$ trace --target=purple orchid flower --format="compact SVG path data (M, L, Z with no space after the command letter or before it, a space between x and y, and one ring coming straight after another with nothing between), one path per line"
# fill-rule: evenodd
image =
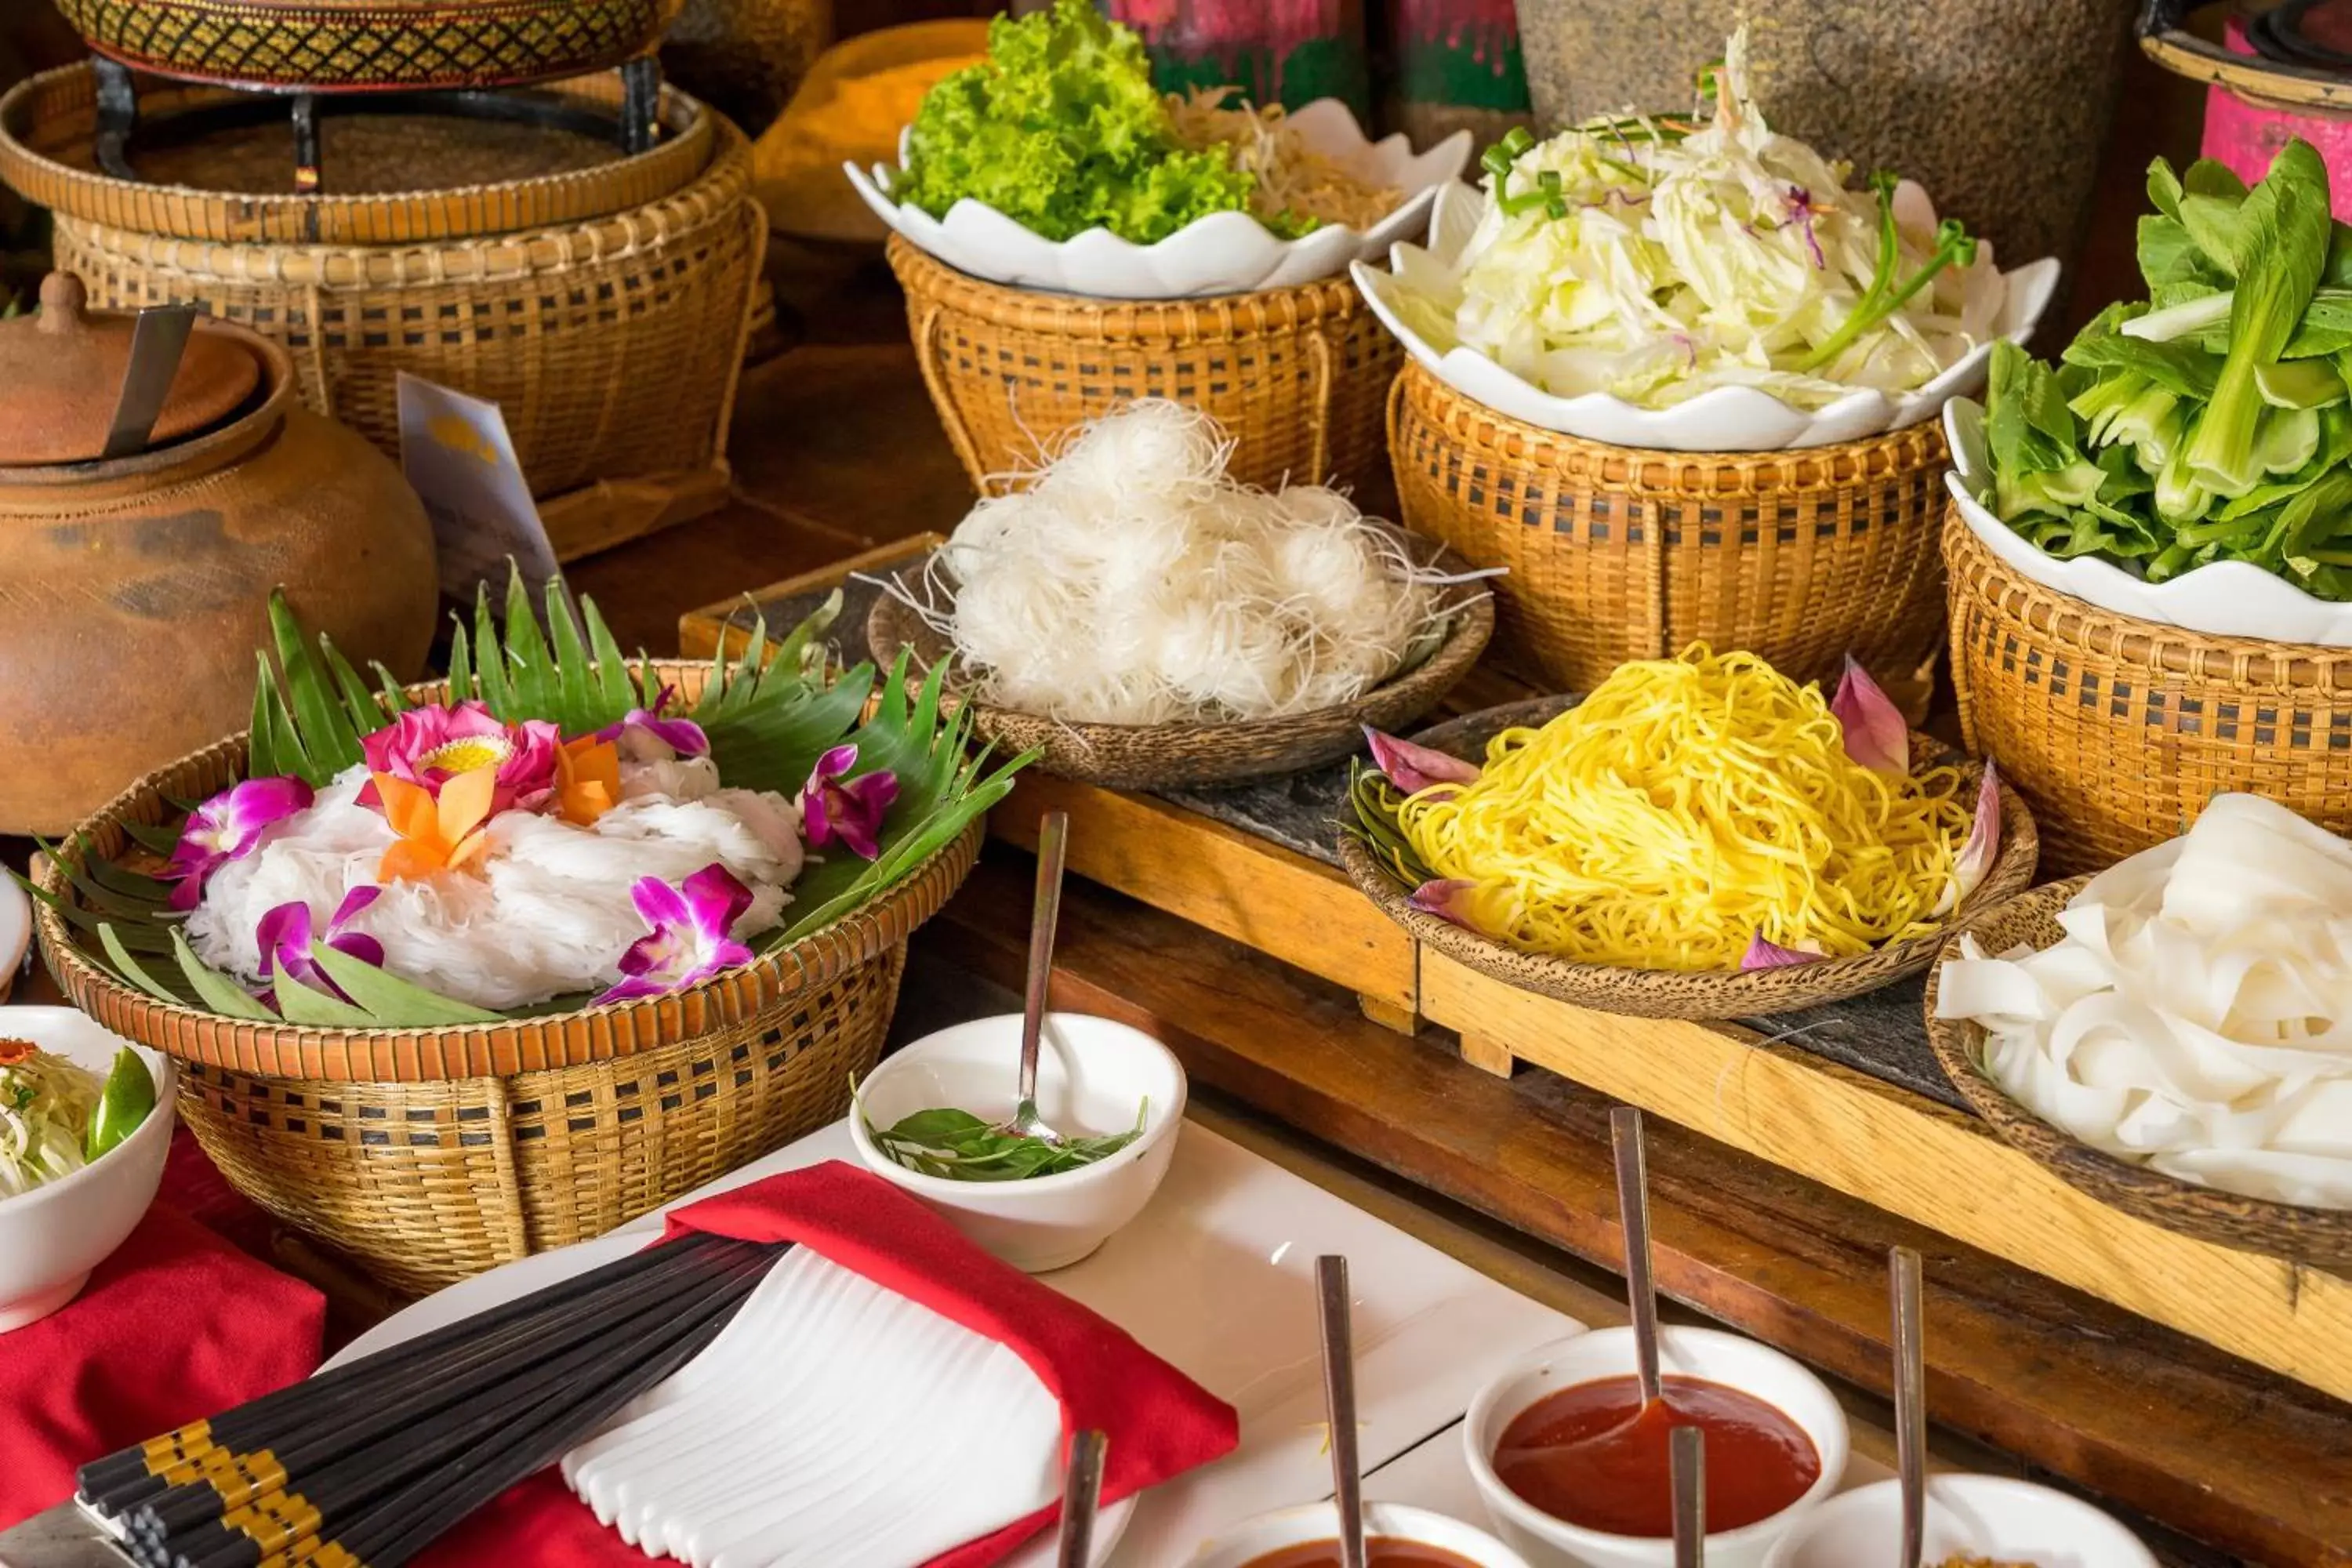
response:
M729 969L751 963L755 955L749 947L730 938L732 925L752 903L752 893L720 864L714 863L691 875L675 888L656 878L642 879L633 886L632 900L652 931L631 945L617 963L624 977L592 1003L599 1005L685 990Z
M1439 879L1424 882L1409 895L1407 902L1411 908L1437 917L1465 930L1484 934L1469 912L1469 898L1478 885L1475 881L1458 879Z
M1473 783L1481 775L1476 765L1437 751L1385 733L1367 725L1363 730L1376 766L1391 784L1409 795L1440 784L1459 785Z
M260 973L265 980L282 979L304 984L349 1003L352 999L325 973L313 957L312 917L307 903L293 901L272 907L257 923L256 935L260 952ZM329 946L370 965L381 967L385 954L379 940L366 933L346 931L347 924L379 898L382 889L368 885L352 889L344 897L319 938ZM274 985L259 994L261 1001L275 1009Z
M1743 954L1738 966L1741 972L1773 969L1821 961L1826 955L1817 952L1780 946L1769 941L1759 931L1752 936L1750 944Z
M1997 860L2000 831L2000 805L1997 771L1992 759L1986 759L1970 833L1956 858L1953 878L1933 912L1939 916L1952 912L1982 883Z
M800 797L804 838L811 847L822 847L836 839L859 857L871 862L879 855L878 835L883 817L899 792L896 773L885 769L838 783L856 763L858 750L853 742L829 749L818 761Z
M597 732L599 741L623 743L624 752L646 761L640 749L626 743L625 737L639 736L659 742L677 756L700 757L708 755L711 748L706 733L698 724L685 718L663 718L677 697L677 688L667 684L660 687L652 708L633 708L621 721Z
M1815 209L1811 191L1803 187L1791 185L1787 193L1786 203L1789 220L1799 225L1816 269L1826 269L1826 258L1818 241L1815 226Z
M309 784L295 777L271 777L243 782L206 801L192 812L172 853L165 877L176 882L169 901L173 910L192 910L199 901L205 881L223 864L248 854L259 845L268 827L311 805L314 794Z
M1843 677L1829 707L1842 727L1844 748L1851 758L1874 772L1906 777L1910 772L1909 730L1903 716L1858 661L1847 655Z

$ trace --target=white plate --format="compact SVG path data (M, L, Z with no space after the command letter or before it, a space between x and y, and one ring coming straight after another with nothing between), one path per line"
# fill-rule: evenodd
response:
M2218 561L2155 585L2115 563L2087 556L2063 559L2042 551L1999 520L1986 501L1993 486L1993 470L1984 431L1985 409L1972 400L1961 399L1948 405L1943 419L1956 465L1945 482L1969 530L2011 570L2037 584L2116 614L2210 635L2337 647L2352 647L2352 605L2316 598L2288 580L2246 561Z
M1344 101L1322 98L1286 116L1309 148L1328 156L1368 183L1405 192L1404 200L1368 231L1328 224L1296 240L1280 240L1246 212L1210 214L1151 246L1138 245L1098 226L1060 242L1048 240L986 204L961 198L941 220L887 195L907 156L907 132L901 132L899 165L876 165L870 172L845 163L844 172L874 214L917 247L966 273L1003 284L1108 299L1158 300L1196 298L1296 286L1337 274L1360 258L1379 256L1424 226L1434 191L1455 179L1469 162L1474 138L1466 128L1417 154L1402 133L1370 143Z
M1683 451L1748 451L1798 448L1853 440L1930 419L1954 396L1974 392L1984 384L1990 343L1980 345L1917 389L1899 395L1860 388L1819 409L1803 410L1756 387L1717 387L1665 409L1646 409L1606 393L1561 397L1538 387L1477 350L1457 345L1442 350L1412 328L1402 307L1410 282L1446 283L1483 213L1486 198L1482 189L1455 180L1436 193L1427 247L1400 242L1393 248L1389 270L1357 260L1350 272L1376 314L1423 367L1453 389L1504 414L1546 429L1623 447ZM1996 326L2001 336L2023 343L2050 301L2059 276L2059 263L2047 258L2003 273L2006 291ZM1906 181L1896 195L1909 225L1934 225L1933 210L1917 186Z
M1324 1451L1313 1276L1314 1258L1326 1250L1347 1254L1355 1292L1361 1448L1370 1472L1457 1424L1476 1388L1525 1351L1581 1327L1195 1123L1185 1128L1168 1177L1149 1208L1084 1262L1048 1277L1046 1283L1101 1313L1241 1413L1242 1442L1238 1452L1108 1511L1105 1527L1124 1526L1112 1568L1167 1568L1214 1531L1262 1512L1329 1495L1328 1462ZM660 1229L657 1213L596 1241L522 1260L430 1296L371 1331L337 1360L367 1353L616 1258ZM827 1159L856 1160L846 1123L837 1123L709 1185L681 1202ZM1014 1568L1045 1568L1051 1547L1041 1542L1011 1561Z

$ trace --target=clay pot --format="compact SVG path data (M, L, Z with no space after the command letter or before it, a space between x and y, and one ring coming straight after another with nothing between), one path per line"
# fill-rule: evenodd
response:
M326 634L362 670L376 659L404 678L416 674L428 647L438 600L431 523L394 465L361 437L301 407L284 350L241 328L200 321L157 428L166 439L132 458L99 459L111 400L79 423L53 396L76 355L119 374L130 318L81 313L79 284L55 277L43 288L45 317L0 327L0 834L61 833L149 772L246 727L253 704L257 650L269 644L268 595L280 584L305 625ZM205 422L205 402L247 364L257 368L235 406ZM43 414L32 417L27 367L46 364ZM110 385L103 373L79 376L95 389Z

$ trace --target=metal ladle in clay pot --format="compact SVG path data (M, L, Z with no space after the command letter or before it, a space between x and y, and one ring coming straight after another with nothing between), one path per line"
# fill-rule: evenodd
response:
M10 329L0 356L0 465L42 467L121 459L200 433L223 422L252 398L261 381L260 362L229 337L193 331L196 312L189 306L161 306L131 314L88 311L85 288L71 273L53 272L42 282L38 318Z

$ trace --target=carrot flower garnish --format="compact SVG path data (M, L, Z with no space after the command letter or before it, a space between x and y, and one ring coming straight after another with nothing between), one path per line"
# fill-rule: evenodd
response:
M455 773L440 782L437 797L425 786L379 772L372 776L388 822L398 837L381 860L377 873L382 880L422 879L442 871L458 869L479 858L488 847L484 826L490 816L499 781L495 770L478 767Z

